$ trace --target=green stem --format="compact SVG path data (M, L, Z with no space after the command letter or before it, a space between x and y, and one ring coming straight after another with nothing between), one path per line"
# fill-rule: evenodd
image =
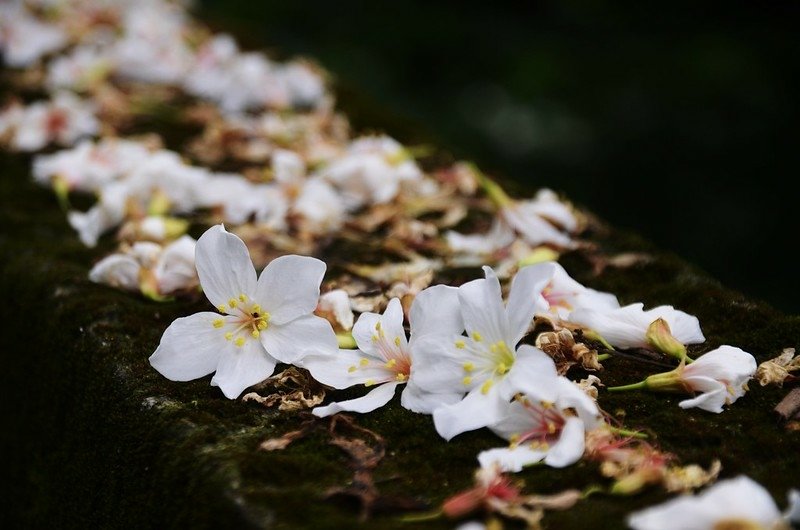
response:
M619 428L611 426L608 426L608 429L612 432L619 435L629 437L640 439L647 439L650 437L645 433Z
M606 354L600 354L597 356L597 360L599 361L603 361L608 359L612 357L613 356L609 353L604 353Z
M402 516L399 520L404 523L411 523L429 521L437 519L441 517L442 513L441 509L434 511L428 512L424 512L420 514L413 514Z
M646 379L637 383L626 385L612 387L608 387L607 390L612 392L616 392L634 390L641 390L647 388L647 384Z
M490 199L494 202L497 207L502 208L510 205L514 202L500 186L485 175L477 166L473 164L472 167L475 173L478 183L484 190Z

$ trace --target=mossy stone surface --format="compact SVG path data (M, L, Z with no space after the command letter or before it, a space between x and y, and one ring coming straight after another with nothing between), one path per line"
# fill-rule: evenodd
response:
M329 444L323 428L279 452L257 451L261 441L296 429L305 415L266 410L254 404L228 400L205 379L187 383L170 382L153 370L147 362L165 328L177 317L208 309L207 301L157 303L87 281L89 266L113 247L111 238L104 238L98 249L84 249L66 222L52 193L30 182L30 156L0 153L0 283L2 287L0 350L4 361L2 454L5 460L3 505L0 510L10 527L101 528L268 528L283 529L398 528L453 528L456 523L442 519L412 524L399 521L400 513L378 513L364 523L353 505L324 500L328 489L346 486L353 476L343 451ZM611 414L623 413L626 427L647 429L658 446L677 455L681 462L705 464L721 459L724 478L744 473L761 482L781 504L788 489L799 485L800 433L783 430L771 410L787 391L752 383L750 393L720 415L678 408L678 396L637 393L611 395L601 391L600 405ZM695 354L728 343L753 353L759 362L777 355L784 347L798 347L800 318L784 315L764 304L745 299L669 253L659 251L634 235L610 230L588 235L608 254L631 251L652 253L654 260L625 269L608 268L596 277L581 254L566 255L561 262L580 282L618 295L622 303L669 304L698 316L708 341ZM430 418L403 410L397 397L385 408L357 418L358 423L387 439L387 454L375 471L375 482L383 495L409 497L433 509L450 495L471 486L478 451L501 444L487 429L464 434L447 443L436 435ZM656 488L629 498L595 494L569 511L547 513L547 528L622 528L625 514L668 498ZM530 492L547 493L595 484L607 485L594 464L583 462L562 470L534 467L520 474ZM603 381L608 385L638 381L653 371L651 366L617 358L607 361ZM184 130L166 135L169 148L179 149L187 135Z

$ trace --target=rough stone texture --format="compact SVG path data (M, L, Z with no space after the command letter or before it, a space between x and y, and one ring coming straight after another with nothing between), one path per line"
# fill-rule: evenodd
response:
M255 404L227 400L206 378L190 383L171 383L150 368L147 359L172 319L207 308L205 300L160 304L89 282L86 278L90 265L114 245L107 237L96 250L85 249L71 231L52 194L29 182L29 156L1 154L0 159L0 283L2 287L0 350L4 361L2 454L4 461L2 507L3 527L106 528L454 528L455 522L440 520L411 524L400 522L398 512L376 514L368 523L359 522L357 506L322 499L326 489L346 486L352 476L343 452L330 445L323 429L279 452L257 452L259 442L297 428L302 418L298 414L267 411ZM678 396L635 393L612 395L601 391L600 405L611 414L623 414L627 428L646 428L659 446L678 455L682 462L706 464L719 457L725 478L744 473L763 483L781 504L789 487L798 487L800 434L779 427L772 410L787 390L753 386L747 395L721 415L677 408ZM592 287L617 293L623 303L670 304L698 316L708 340L694 354L728 343L753 353L760 362L798 344L800 318L782 314L727 289L673 255L659 251L633 235L611 231L588 234L608 254L634 250L654 253L654 261L624 269L609 268L595 278L587 261L578 254L564 256L563 265L579 279ZM383 409L358 418L359 424L386 437L388 453L375 472L376 485L387 496L407 496L434 508L446 497L470 485L478 451L498 445L499 440L486 430L464 434L447 444L436 435L430 418L403 410L396 399ZM569 511L547 514L548 528L621 528L624 514L668 497L656 488L629 499L596 494ZM542 493L606 483L592 463L580 463L560 471L537 466L522 473L528 491ZM605 362L604 384L619 384L641 380L653 367L617 358ZM167 141L170 148L180 147L180 133Z

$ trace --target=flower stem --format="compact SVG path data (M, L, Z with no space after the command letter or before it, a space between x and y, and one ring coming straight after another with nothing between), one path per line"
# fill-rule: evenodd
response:
M633 438L642 439L648 439L649 437L646 433L619 428L611 426L608 426L608 429L612 432L619 435Z
M400 522L407 523L411 523L429 521L437 519L441 517L442 513L441 509L438 510L407 515L400 517Z
M597 360L599 361L603 361L608 359L612 357L613 356L609 353L604 353L606 354L600 354L597 356Z
M499 185L484 174L477 166L473 164L472 167L479 185L481 186L492 201L497 207L502 208L510 205L513 201L503 189Z
M646 379L637 383L626 385L612 387L608 387L607 390L613 392L625 391L634 390L639 390L646 389L647 385Z

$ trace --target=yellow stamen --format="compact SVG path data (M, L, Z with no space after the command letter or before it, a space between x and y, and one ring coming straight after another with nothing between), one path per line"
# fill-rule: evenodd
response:
M256 325L257 328L262 331L266 329L267 329L268 325L267 321L263 320L260 320Z
M244 294L240 294L239 297L238 297L241 302L246 302L247 300L247 296Z
M224 324L224 320L221 318L216 318L218 319L213 320L212 324L214 328L221 328Z
M472 381L472 377L468 376L466 376L462 379L462 383L465 385L470 385Z
M547 425L548 433L550 434L554 434L556 431L556 427L555 423L551 422L548 422Z
M455 343L455 347L459 349L461 349L465 348L465 342L462 340L457 340Z
M475 368L474 363L470 362L466 362L463 364L463 368L467 373L472 372Z
M406 374L402 373L398 373L396 376L396 380L399 382L405 382L408 378L408 376Z
M363 384L367 387L373 386L377 383L374 382L376 381L371 379L369 380L368 380Z
M260 333L257 329L253 329L255 330L252 330L251 334L253 338L259 338L260 334Z
M380 331L382 328L381 322L379 320L375 325L375 329L376 331Z
M481 389L481 393L485 395L488 394L488 393L494 384L494 382L492 379L488 379L482 384Z
M359 363L361 367L365 367L369 364L369 360L364 358L362 358L359 362Z
M372 342L377 342L379 339L378 335L374 334L373 334L371 338Z
M520 434L516 433L511 435L509 440L510 444L510 445L514 446L518 445L519 441L521 437Z
M251 308L252 312L259 313L259 315L262 311L261 310L261 306L257 304L254 304Z
M349 367L348 370L349 373L355 372L357 369L357 367L353 365Z
M232 340L233 334L232 332L226 332L224 336L226 340Z
M499 375L503 375L507 373L509 369L506 365L505 363L498 363L496 371L497 371Z
M231 307L229 308L235 308L238 304L237 300L233 298L232 298L228 301L228 305Z
M401 340L399 336L397 337L395 337L394 341L395 345L399 347L401 343Z
M234 342L237 347L242 347L245 343L245 338L240 336Z
M549 409L554 407L554 403L549 401L543 400L540 403L541 407L544 409Z
M226 306L221 304L222 305L217 306L218 311L221 313L226 313L227 309L227 307Z
M476 342L481 342L482 340L482 336L479 332L475 331L477 332L473 332L472 337Z
M386 362L386 367L391 369L395 367L397 363L397 360L395 359L390 359L390 360Z

